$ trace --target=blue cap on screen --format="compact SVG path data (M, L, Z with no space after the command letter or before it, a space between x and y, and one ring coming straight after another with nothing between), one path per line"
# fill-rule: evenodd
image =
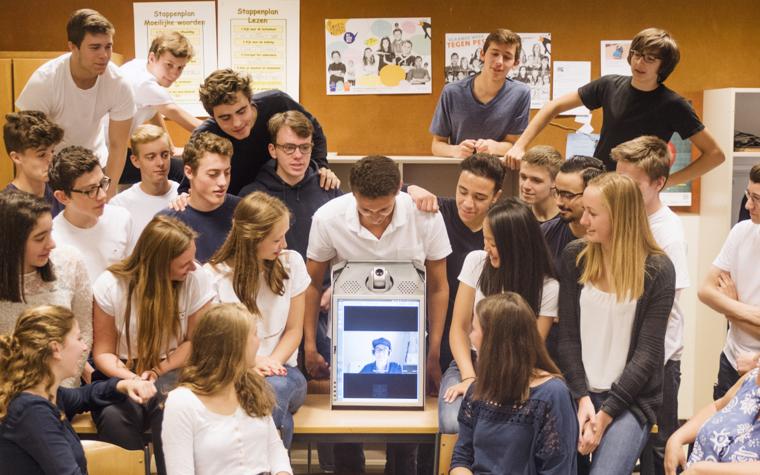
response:
M372 341L372 345L373 349L379 345L385 345L389 350L391 349L391 345L390 341L385 338L381 337Z

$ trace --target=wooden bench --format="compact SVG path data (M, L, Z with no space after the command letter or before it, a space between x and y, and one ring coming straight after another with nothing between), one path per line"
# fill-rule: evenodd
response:
M104 442L91 440L84 440L82 443L87 461L88 474L93 475L139 475L150 474L149 470L146 466L146 462L143 451L135 450L127 450L112 444Z

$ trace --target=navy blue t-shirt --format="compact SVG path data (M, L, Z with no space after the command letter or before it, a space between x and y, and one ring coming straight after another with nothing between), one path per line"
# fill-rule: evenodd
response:
M64 210L65 206L54 197L53 192L50 186L46 183L43 199L51 205L51 214L54 219L58 214ZM16 186L9 182L5 189L8 190L12 190L21 191Z
M183 212L170 209L161 210L158 214L174 217L184 222L199 234L196 240L196 260L204 264L219 249L224 242L231 228L234 211L241 198L233 195L227 194L223 203L220 207L212 211L206 212L199 211L188 205Z
M560 269L561 259L562 252L569 243L577 238L573 234L567 222L566 222L558 215L553 218L540 224L541 231L544 235L546 242L553 259L556 273L559 273Z

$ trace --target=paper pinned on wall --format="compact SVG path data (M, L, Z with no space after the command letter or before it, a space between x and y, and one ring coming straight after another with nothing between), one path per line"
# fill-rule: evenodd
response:
M553 79L553 98L555 99L568 93L577 91L578 88L590 82L591 70L591 63L588 61L554 61L553 68L554 72ZM559 114L562 115L568 115L585 116L590 115L590 110L583 106L580 106Z
M299 62L300 4L299 0L218 0L219 24L219 68L230 68L247 73L251 76L253 92L276 89L286 92L295 100L299 100Z
M612 74L631 76L631 71L627 59L630 48L631 40L601 40L601 76Z
M216 41L216 25L215 6L213 1L202 1L198 2L173 2L133 3L134 21L135 57L147 59L150 46L153 40L158 34L169 31L177 31L185 36L194 48L194 56L186 66L180 78L169 88L169 92L177 104L181 106L194 115L200 117L208 115L199 101L198 89L205 77L217 68Z

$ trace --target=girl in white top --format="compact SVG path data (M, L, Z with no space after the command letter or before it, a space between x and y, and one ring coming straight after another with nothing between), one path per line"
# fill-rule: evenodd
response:
M94 283L94 337L93 354L96 368L108 377L139 378L156 382L160 393L166 394L166 389L175 383L177 375L175 370L183 366L190 352L190 339L198 317L207 309L213 297L210 281L204 270L195 266L195 232L178 220L165 216L156 216L146 227L139 239L132 254L126 259L111 266ZM143 449L142 435L147 427L151 428L159 474L165 473L161 443L162 398L160 394L141 406L129 401L110 406L94 414L100 438L132 450Z
M0 334L12 334L18 315L24 310L39 305L57 305L72 311L79 325L84 343L90 348L92 341L92 294L86 269L78 251L70 247L57 248L51 236L52 226L51 206L43 199L22 191L8 190L0 193L0 221L3 231L0 240ZM90 382L92 367L86 363L86 355L81 359L80 372L86 381ZM65 387L79 386L79 375L62 381Z
M515 292L525 299L537 316L537 324L540 335L544 341L557 317L558 294L559 286L555 276L550 255L538 223L530 209L515 198L509 198L493 206L489 211L483 224L485 251L472 251L466 258L459 276L460 283L454 305L450 335L450 343L454 360L443 376L439 396L439 429L444 433L458 433L457 417L462 398L476 377L468 335L472 327L475 305L484 297L507 291Z
M273 415L276 426L281 430L283 441L288 448L292 440L293 428L292 414L303 404L306 394L306 380L297 367L298 346L302 338L305 292L310 282L303 259L297 252L286 250L285 235L289 227L290 214L285 204L278 199L262 192L254 192L243 199L236 207L231 230L224 244L204 267L211 274L217 302L242 302L255 318L261 343L257 353L255 369L269 382L275 393L277 403Z
M267 473L278 475L293 474L288 456L272 419L274 397L261 375L254 368L259 341L254 318L242 304L223 304L212 307L200 320L192 339L192 350L187 364L181 372L178 388L170 392L165 405L163 438L168 474L173 475L241 475Z

